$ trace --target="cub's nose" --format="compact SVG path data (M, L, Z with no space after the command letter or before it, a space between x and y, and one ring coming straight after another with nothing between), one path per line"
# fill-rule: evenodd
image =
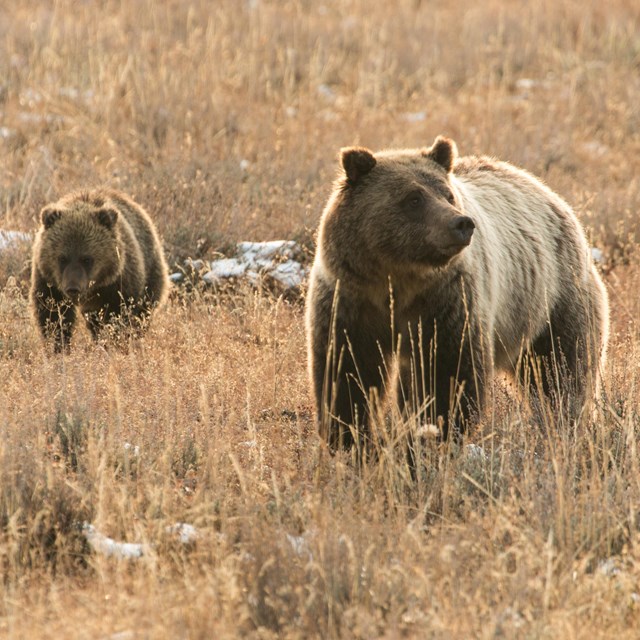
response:
M79 287L75 286L69 286L65 291L66 295L70 298L78 298L81 292Z
M467 216L457 216L451 220L449 224L449 228L456 241L462 244L469 244L475 228L475 224L471 218Z

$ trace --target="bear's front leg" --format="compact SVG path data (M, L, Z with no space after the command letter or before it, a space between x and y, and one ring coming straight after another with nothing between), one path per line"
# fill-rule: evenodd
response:
M96 290L84 308L86 323L95 341L104 336L117 339L120 343L125 343L139 332L142 325L142 317L143 313L134 296L123 294L115 284Z
M370 440L369 429L372 391L381 399L384 395L384 387L388 357L391 351L390 328L384 317L369 305L359 304L345 298L334 296L335 290L325 286L317 284L311 288L308 321L310 366L320 433L332 450L351 448L356 442L360 448Z
M439 329L437 321L428 327L411 326L402 338L397 395L400 406L406 419L417 418L418 426L435 425L441 429L441 436L444 441L451 435L457 439L467 430L470 423L484 402L488 363L478 329L471 329L462 317L456 324L451 316Z
M74 305L65 298L61 291L54 287L50 287L38 273L34 279L30 293L32 306L35 310L36 319L41 332L46 341L53 341L55 353L59 353L68 349L76 317L76 311Z

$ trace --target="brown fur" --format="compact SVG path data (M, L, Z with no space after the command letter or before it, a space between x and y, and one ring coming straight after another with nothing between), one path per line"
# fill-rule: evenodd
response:
M101 189L88 192L71 193L55 203L45 206L41 213L41 225L34 243L32 262L31 304L36 321L44 337L53 340L57 352L68 346L75 325L77 313L81 313L93 335L97 337L106 325L142 329L152 309L164 301L168 288L168 273L160 241L152 221L143 209L124 194L111 190Z
M484 158L457 158L456 144L440 136L430 149L371 152L361 148L342 150L343 175L337 182L322 217L307 303L307 327L310 372L321 432L333 449L367 438L371 391L381 398L394 382L391 373L396 367L395 396L406 415L418 415L422 423L443 416L444 437L451 428L460 433L483 404L494 370L523 374L522 355L527 352L536 364L536 383L569 418L576 418L595 388L605 353L608 330L607 293L594 267L581 225L567 204L533 176L506 163Z

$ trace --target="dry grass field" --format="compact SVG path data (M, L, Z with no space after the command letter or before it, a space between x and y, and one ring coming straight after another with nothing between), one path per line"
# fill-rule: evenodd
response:
M41 206L75 187L106 185L124 190L146 207L157 223L170 264L228 253L238 240L296 239L313 255L315 228L338 168L340 146L425 146L440 132L455 138L462 154L487 153L534 171L575 206L593 244L601 250L612 311L612 338L601 400L591 422L573 428L556 415L537 425L508 388L468 442L483 448L431 449L415 482L397 451L382 450L379 462L358 470L348 455L329 456L316 435L307 378L303 315L304 297L287 299L242 285L226 292L176 286L168 306L156 316L149 334L127 351L96 345L81 331L69 356L47 355L31 322L27 303L29 248L18 246L0 253L0 636L10 638L81 638L123 640L166 638L638 638L640 621L640 260L637 207L640 200L640 4L634 0L487 0L483 2L408 0L380 4L357 0L162 0L4 1L0 7L0 228L32 232ZM140 559L111 557L89 546L83 522L116 541L140 544ZM194 526L198 537L184 544L172 528L178 522Z

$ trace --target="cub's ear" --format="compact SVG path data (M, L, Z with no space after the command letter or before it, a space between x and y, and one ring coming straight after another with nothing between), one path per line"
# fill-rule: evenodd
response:
M61 218L62 214L62 211L57 209L52 205L46 205L42 210L40 216L41 222L45 229L50 229L57 220Z
M458 155L457 147L454 141L443 136L438 136L431 147L423 153L425 156L429 157L445 169L447 173L451 172L454 163Z
M102 208L95 212L95 216L98 222L98 223L102 225L108 229L113 229L117 220L118 216L118 212L116 210L109 208Z
M370 172L376 164L376 159L368 149L360 147L349 147L341 150L341 163L347 177L349 184L353 185L357 183L362 177Z

